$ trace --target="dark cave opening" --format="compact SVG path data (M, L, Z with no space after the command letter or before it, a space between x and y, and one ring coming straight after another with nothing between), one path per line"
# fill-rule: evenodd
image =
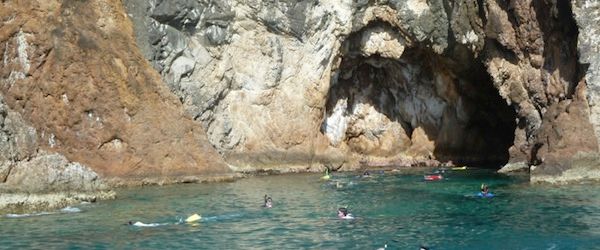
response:
M376 54L344 53L337 71L337 78L332 80L326 103L326 114L320 131L330 139L331 146L347 146L352 152L362 156L383 158L406 157L417 159L434 159L444 163L450 161L458 165L476 165L480 167L498 168L509 161L509 149L513 144L516 125L516 112L499 95L482 63L476 59L466 62L457 62L441 56L422 48L406 48L400 58L387 58Z

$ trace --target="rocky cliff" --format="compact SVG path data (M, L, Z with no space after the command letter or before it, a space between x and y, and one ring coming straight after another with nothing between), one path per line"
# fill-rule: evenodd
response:
M376 165L434 165L442 163L473 164L498 168L504 165L530 168L533 182L560 182L600 178L598 147L600 135L598 30L594 24L600 7L596 1L573 0L515 1L382 0L256 1L157 0L153 1L113 0L6 0L0 2L0 192L38 200L38 194L65 193L57 204L114 196L108 190L111 185L192 181L229 176L233 170L320 171L324 167L347 170Z
M378 1L285 1L245 1L159 0L146 3L126 0L125 5L134 23L137 42L143 53L183 105L188 115L203 124L210 141L231 165L244 169L317 169L323 166L350 169L366 165L409 165L448 162L498 167L506 164L532 166L532 181L567 181L580 178L598 178L597 154L600 123L597 101L598 83L598 32L593 24L599 8L597 1L499 1L396 0ZM569 175L568 170L583 167L588 175Z
M62 192L68 193L58 203L64 204L68 197L81 197L78 192L90 194L107 192L109 186L125 184L193 181L228 176L231 172L208 142L200 124L187 117L178 99L162 82L160 76L146 61L136 45L131 24L120 1L109 0L93 1L66 0L62 1L1 1L0 6L0 129L0 192L23 196ZM0 209L19 202L3 194ZM108 194L99 197L115 196Z

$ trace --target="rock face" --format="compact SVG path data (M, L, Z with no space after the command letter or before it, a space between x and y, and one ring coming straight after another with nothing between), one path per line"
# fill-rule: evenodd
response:
M50 209L57 209L79 202L91 202L101 199L113 199L116 195L95 172L79 163L69 161L62 155L55 153L49 153L41 150L36 130L25 122L19 113L15 112L8 107L0 95L0 212L24 213L36 211L46 211Z
M2 191L27 193L104 190L105 184L127 184L133 182L171 182L195 180L229 175L231 171L208 142L200 124L187 117L178 100L161 81L160 77L139 52L133 36L132 26L120 1L111 0L91 1L27 1L1 1L0 7L0 183Z
M498 167L506 163L538 165L531 175L560 176L562 172L557 166L577 167L572 157L579 152L597 154L600 123L597 117L598 53L597 32L593 20L599 10L596 1L456 1L438 0L340 1L156 1L148 3L126 0L125 5L132 18L139 47L183 105L189 115L203 124L210 141L231 165L246 168L287 168L291 166L304 166L315 169L321 166L352 168L360 165L409 164L434 160Z
M594 24L600 5L594 1L480 1L416 0L361 1L338 0L306 1L236 1L172 0L143 1L9 0L0 2L0 188L5 192L29 193L106 190L107 184L190 181L198 181L207 176L218 178L231 173L219 154L237 171L255 170L298 171L323 169L352 169L366 165L428 165L446 162L496 167L506 164L537 166L530 171L535 182L597 178L599 169L596 163L600 136L598 32Z

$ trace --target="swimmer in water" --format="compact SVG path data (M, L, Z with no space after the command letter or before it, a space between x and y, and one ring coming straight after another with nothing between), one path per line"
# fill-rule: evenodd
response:
M489 192L489 188L488 187L486 184L482 184L480 190L480 191L477 195L477 196L486 198L490 198L496 196L493 193Z
M331 177L329 170L329 168L326 168L325 171L325 175L320 178L324 180L329 180Z
M486 196L488 194L489 190L488 186L486 184L482 184L481 189L481 194L482 192L483 196Z
M272 208L272 202L273 204L272 198L265 194L264 199L264 203L263 207L268 208Z
M351 213L349 213L347 208L343 207L342 207L338 209L338 217L341 219L352 219L354 218Z
M138 221L134 223L135 222L129 221L128 221L127 225L139 227L155 227L163 225L166 225L166 223L164 224L156 223L152 223L148 224Z
M363 178L367 177L371 177L370 174L370 173L368 170L364 172L362 176Z

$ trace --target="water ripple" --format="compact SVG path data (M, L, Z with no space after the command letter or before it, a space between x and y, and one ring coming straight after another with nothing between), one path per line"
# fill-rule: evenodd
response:
M118 200L67 208L50 214L10 215L0 219L0 245L7 248L54 248L139 249L227 249L376 249L387 243L389 249L417 249L421 244L436 249L583 249L597 247L600 234L600 187L591 185L558 187L530 186L521 180L500 176L490 173L479 172L472 176L465 173L449 173L445 181L433 183L422 182L422 175L378 175L364 180L352 174L335 174L331 182L321 181L318 175L289 175L249 178L230 183L187 185L121 190ZM492 199L472 198L483 181L499 196ZM350 212L356 216L356 220L339 220L335 211L342 206L349 206ZM181 219L195 213L202 215L202 220L195 224L180 223ZM138 228L125 225L129 221L156 223L160 227ZM274 198L274 207L268 210L260 206L265 193Z

